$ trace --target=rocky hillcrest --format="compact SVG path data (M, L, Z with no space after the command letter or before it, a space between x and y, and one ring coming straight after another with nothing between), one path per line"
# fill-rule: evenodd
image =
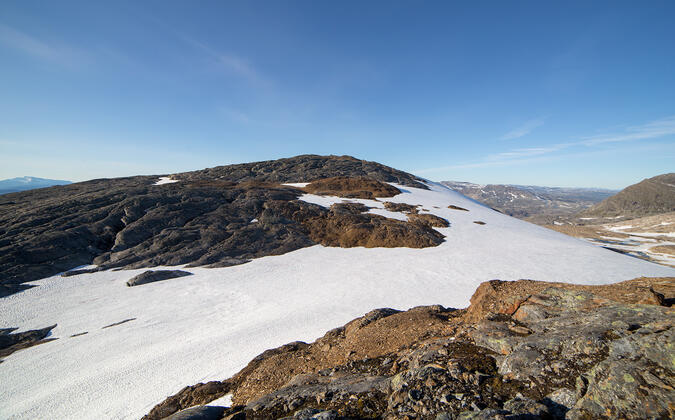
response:
M625 220L675 211L675 173L669 173L649 178L628 187L616 194L582 212L579 217L610 218Z
M277 255L319 243L330 246L350 246L419 247L434 246L442 242L442 236L425 223L408 223L363 213L367 209L339 206L331 210L298 200L304 189L282 183L333 180L308 187L316 194L341 193L347 197L393 196L401 192L386 182L426 189L419 178L383 165L346 156L303 155L292 158L219 167L173 175L160 183L157 176L141 176L112 179L101 179L44 189L0 195L0 296L13 293L25 287L22 283L46 277L83 265L96 264L98 269L151 267L161 265L182 265L220 267L240 264L261 256Z

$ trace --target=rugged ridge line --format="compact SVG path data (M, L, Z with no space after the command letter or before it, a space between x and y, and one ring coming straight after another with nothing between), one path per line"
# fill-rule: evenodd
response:
M384 181L425 188L415 176L382 165L345 156L325 156L306 155L293 158L220 167L174 175L178 182L155 185L159 177L147 176L95 180L50 188L0 195L0 297L25 289L24 283L93 263L101 269L139 268L182 265L219 267L240 264L261 256L278 255L319 243L329 246L407 246L416 247L435 246L442 242L442 235L427 226L397 221L370 214L347 214L300 201L301 189L280 184L284 182L302 182L328 178L340 181L332 186L348 197L359 194L392 196L401 192Z

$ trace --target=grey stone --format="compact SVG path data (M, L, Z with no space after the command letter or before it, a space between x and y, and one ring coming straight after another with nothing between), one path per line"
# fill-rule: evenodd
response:
M126 283L128 287L136 286L153 282L166 280L176 278L188 276L192 275L192 273L180 270L148 270L132 278Z
M179 411L165 418L165 420L220 420L225 412L225 407L205 406L198 406Z

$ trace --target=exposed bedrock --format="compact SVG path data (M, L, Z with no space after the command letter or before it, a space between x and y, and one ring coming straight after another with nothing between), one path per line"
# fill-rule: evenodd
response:
M23 283L43 278L84 265L97 264L97 269L66 272L65 277L95 270L182 265L216 267L237 265L262 256L278 255L320 243L328 246L411 247L435 246L442 242L442 235L429 228L388 219L341 206L331 210L297 200L304 190L279 183L311 180L342 196L398 194L399 190L386 183L391 182L425 188L414 176L378 164L347 157L307 155L282 160L221 167L174 175L175 183L154 185L158 178L145 176L95 180L63 186L1 195L0 232L0 297L25 289Z
M329 332L312 344L297 342L264 352L233 377L224 381L187 387L154 408L145 418L157 419L193 405L202 405L231 392L235 406L226 408L222 418L255 419L291 418L296 419L495 419L672 418L675 414L672 404L675 386L674 359L675 309L664 305L675 296L675 278L641 278L608 286L586 286L528 281L509 282L493 281L481 284L467 310L451 310L440 306L420 307L403 312L390 309L379 309Z

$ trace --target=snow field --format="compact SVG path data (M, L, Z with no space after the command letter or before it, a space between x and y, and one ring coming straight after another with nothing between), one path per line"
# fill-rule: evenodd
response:
M450 227L437 229L447 237L439 247L420 249L397 248L384 249L309 247L280 256L264 257L240 266L216 269L188 268L195 275L128 288L124 282L146 269L100 272L63 278L56 276L34 282L38 286L0 300L0 326L28 330L58 323L52 334L57 340L14 353L0 363L0 419L49 418L140 418L159 402L185 386L210 380L222 380L234 374L262 351L296 340L312 341L328 331L380 306L404 309L419 305L440 304L451 307L465 307L478 284L491 279L515 280L522 278L590 284L610 283L641 276L675 276L675 270L612 252L580 240L497 213L439 184L430 184L431 191L399 186L405 193L380 200L416 204L451 222ZM358 201L375 208L371 212L406 220L406 215L385 211L380 201L304 195L303 200L327 206L336 201ZM107 329L102 327L130 318L136 319ZM448 209L449 204L465 207L469 212ZM85 335L69 337L87 331Z

